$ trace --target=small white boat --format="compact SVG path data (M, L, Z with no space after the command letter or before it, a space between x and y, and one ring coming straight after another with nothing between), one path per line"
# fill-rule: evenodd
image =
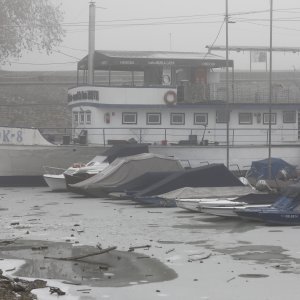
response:
M73 164L72 166L65 170L65 169L58 168L47 166L43 166L46 173L42 176L52 191L67 191L67 186L65 176L65 174L71 175L77 172L85 172L89 171L95 174L101 171L109 165L109 164L102 161L107 157L105 156L95 156L91 161L86 164L78 163Z
M43 177L47 184L53 192L54 191L67 191L65 178L62 172L62 174L61 174L44 174Z
M212 215L216 216L225 217L239 217L236 213L236 208L240 209L239 210L252 207L259 208L264 208L272 206L270 204L252 205L236 205L236 203L233 204L235 205L229 206L210 206L212 207L205 206L201 207L201 212Z
M201 212L201 207L202 203L206 204L209 203L213 203L217 202L218 206L221 202L222 201L229 201L234 199L236 198L230 198L222 199L222 200L218 198L210 198L194 199L190 198L192 199L175 199L175 200L177 207L191 211L196 212Z
M243 206L247 204L245 202L237 201L233 201L239 197L234 197L236 198L231 198L221 199L211 200L207 201L207 199L203 200L205 199L199 201L197 208L199 212L204 212L203 209L203 208L220 207L230 207L235 206L233 207Z
M72 166L65 170L66 169L56 168L57 167L44 166L45 174L43 174L43 177L46 183L50 188L53 191L66 191L67 189L66 182L64 174L66 173L71 174L75 172L79 169L79 165L72 165Z

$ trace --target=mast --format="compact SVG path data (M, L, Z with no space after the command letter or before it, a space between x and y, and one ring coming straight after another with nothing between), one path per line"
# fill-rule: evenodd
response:
M271 178L272 171L271 156L271 151L272 141L271 137L272 123L271 117L272 111L272 98L273 94L272 89L272 60L273 36L272 38L273 32L273 0L270 0L270 32L269 59L270 59L269 66L269 126L268 147L268 176L270 180Z
M88 85L93 85L94 81L94 62L95 42L95 11L96 7L95 6L95 2L91 1L89 7L89 32L88 51L88 76L87 81Z
M228 68L229 61L228 63L229 58L228 43L229 45L228 38L228 0L226 0L226 12L225 16L226 30L226 113L225 111L226 115L226 165L228 169L229 167L229 117L230 113L229 108L229 66Z

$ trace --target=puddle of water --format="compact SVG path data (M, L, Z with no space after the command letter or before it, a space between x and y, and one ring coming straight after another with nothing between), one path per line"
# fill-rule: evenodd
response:
M157 242L160 244L182 244L185 242L177 241L168 241L158 240Z
M126 252L114 250L108 253L86 257L79 260L59 260L51 258L61 258L82 256L96 252L100 249L90 246L73 246L69 243L58 243L42 241L33 241L17 240L12 244L0 247L0 256L4 258L25 260L27 262L18 270L12 275L16 276L34 278L63 280L64 281L80 284L101 287L118 287L131 285L132 282L137 282L137 284L141 284L171 280L177 277L176 272L156 259L149 257L146 259L139 259L140 254L132 252Z
M81 214L71 214L73 213L66 215L61 215L60 217L64 218L68 217L81 216L83 215Z
M198 245L205 244L209 241L207 240L199 240L197 241L191 241L185 242L185 244L194 245Z
M263 274L240 274L237 276L245 278L264 278L269 277L269 275Z
M243 244L242 246L219 249L214 248L214 251L219 253L231 255L235 260L253 261L259 264L272 264L277 263L273 267L281 271L288 271L297 274L300 268L300 259L292 257L286 253L285 249L279 246L259 245L251 245L247 246Z

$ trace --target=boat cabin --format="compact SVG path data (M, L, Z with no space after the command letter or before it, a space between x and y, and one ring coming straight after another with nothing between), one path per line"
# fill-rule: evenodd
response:
M93 77L91 84L97 86L122 87L135 87L172 89L176 94L172 93L164 99L165 101L192 102L196 102L214 100L212 86L219 81L219 73L214 72L215 69L220 69L226 67L226 60L222 59L215 55L204 53L159 52L151 52L143 51L139 52L133 51L95 51ZM83 85L88 84L87 80L88 64L88 55L78 62L77 85ZM73 95L69 93L69 101L77 100L83 97L87 98L87 95L81 95L80 93ZM233 61L228 61L228 66L233 68ZM90 97L98 97L91 93Z
M87 130L86 143L109 144L131 141L153 144L192 145L224 145L228 142L227 135L227 121L229 125L229 145L267 145L269 138L269 125L271 121L272 135L272 142L278 144L297 143L299 139L299 101L282 103L279 97L273 107L270 115L268 96L258 98L257 91L251 85L245 84L238 89L234 88L233 60L228 61L212 54L178 52L118 51L95 51L92 75L88 69L88 55L78 62L77 79L77 86L69 89L68 94L68 105L72 109L73 121L73 136L79 135L82 130ZM224 69L228 66L230 72L228 98L226 84L224 80ZM267 85L265 81L259 85Z

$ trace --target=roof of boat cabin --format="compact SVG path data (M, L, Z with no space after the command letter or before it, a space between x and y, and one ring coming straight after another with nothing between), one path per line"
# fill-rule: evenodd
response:
M148 66L161 66L165 65L174 66L183 66L213 68L221 68L226 67L226 59L220 56L209 53L191 52L182 52L160 51L125 51L103 50L96 50L94 56L94 70L121 69L132 70ZM78 62L78 70L88 70L88 54ZM228 59L228 66L233 67L233 61Z

